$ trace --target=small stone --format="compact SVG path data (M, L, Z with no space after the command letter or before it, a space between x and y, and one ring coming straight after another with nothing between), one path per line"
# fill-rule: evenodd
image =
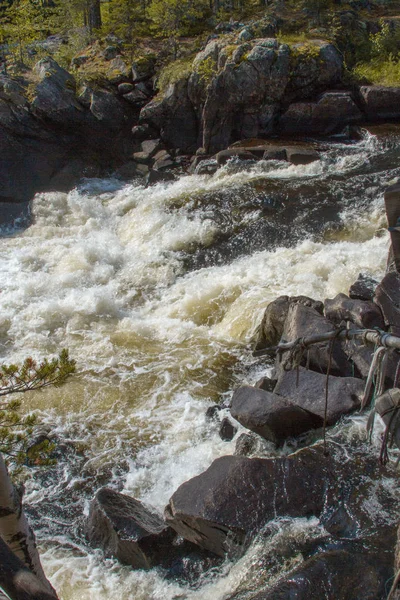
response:
M133 84L129 83L122 83L118 85L118 93L122 95L130 93L134 88Z
M223 441L231 441L234 437L237 431L237 427L235 427L228 417L225 417L222 421L220 426L219 433L220 436Z

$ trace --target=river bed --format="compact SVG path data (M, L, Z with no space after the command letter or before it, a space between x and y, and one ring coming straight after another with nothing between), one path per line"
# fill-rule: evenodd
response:
M205 411L211 404L229 399L234 388L244 382L252 384L271 368L264 360L251 358L251 341L267 304L280 295L307 295L320 301L346 291L362 271L380 279L385 271L389 241L383 203L383 190L400 175L400 130L395 127L372 134L364 130L360 142L333 141L322 145L321 160L305 166L260 162L252 166L230 163L212 176L185 175L173 184L159 184L146 190L140 182L123 183L115 179L86 180L72 192L37 194L32 204L32 223L26 228L3 228L0 240L0 350L2 361L18 362L28 355L41 358L67 347L77 363L78 374L62 387L24 395L23 410L34 410L62 444L57 466L31 472L26 485L25 501L36 532L46 572L63 600L103 600L117 597L122 600L223 599L251 580L256 589L265 579L265 552L272 554L281 536L302 540L324 535L317 519L290 519L275 524L274 533L266 540L257 540L236 564L228 561L184 580L169 578L160 570L132 571L86 546L80 529L91 498L101 485L112 486L162 511L178 485L205 470L217 457L233 453L236 441L224 442L218 436L218 424L206 420ZM364 444L365 417L357 415L346 419L342 431ZM301 559L296 557L269 572L270 582ZM279 451L289 453L294 445Z

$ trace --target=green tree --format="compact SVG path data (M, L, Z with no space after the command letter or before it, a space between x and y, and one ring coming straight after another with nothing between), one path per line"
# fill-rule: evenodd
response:
M194 3L193 0L153 0L148 9L148 15L153 25L155 32L169 39L172 46L174 58L177 59L178 38L188 33L195 22L201 19L204 13L205 6L200 3Z
M109 5L109 14L107 26L108 31L112 32L124 41L125 46L133 53L137 36L143 35L148 33L148 19L146 13L146 0L113 0Z
M13 364L0 366L0 450L0 588L13 600L21 598L32 600L50 600L57 599L57 595L44 574L36 547L34 535L24 514L21 496L13 486L3 454L16 463L21 463L26 455L26 443L31 433L35 420L32 416L22 417L19 412L20 403L14 399L14 394L44 389L49 386L61 386L76 369L75 361L70 359L67 350L63 350L58 357L52 360L45 359L39 364L29 357L19 366Z

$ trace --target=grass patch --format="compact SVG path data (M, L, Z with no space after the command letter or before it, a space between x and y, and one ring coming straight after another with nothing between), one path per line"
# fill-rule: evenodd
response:
M160 72L158 79L157 86L160 92L163 93L169 85L174 83L187 77L192 73L193 69L193 56L189 57L186 57L182 59L179 59L165 66Z
M385 60L376 59L366 63L358 63L353 69L352 74L359 83L366 83L391 87L400 87L400 61L393 58L389 58Z

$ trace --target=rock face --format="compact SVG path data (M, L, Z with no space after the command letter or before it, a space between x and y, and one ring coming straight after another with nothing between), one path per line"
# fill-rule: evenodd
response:
M279 114L284 104L312 96L338 82L342 73L342 57L331 44L324 42L315 42L310 53L301 44L291 48L285 44L279 44L275 38L250 39L238 44L232 54L221 40L212 40L194 60L192 74L166 90L164 97L146 106L141 112L141 121L149 123L161 130L163 139L167 146L178 147L186 151L202 146L211 154L223 149L237 139L268 136L275 131ZM206 80L201 73L203 64L211 72L211 78Z
M323 94L317 102L303 102L291 104L288 109L281 117L277 126L278 130L284 133L296 134L319 135L328 135L343 128L345 125L359 123L363 118L363 114L357 106L351 96L350 92L328 92Z
M283 340L294 340L306 336L331 332L334 328L332 323L322 316L313 308L299 304L292 304L289 308L282 336ZM309 350L309 365L311 369L321 373L326 373L329 366L330 342L319 343L312 345ZM353 375L351 365L339 342L335 341L333 344L333 348L331 364L331 371L332 375L349 376ZM305 357L303 362L305 365Z
M265 439L279 445L283 443L288 437L295 437L311 429L320 428L323 424L323 419L319 416L310 412L301 406L297 406L291 400L273 393L268 392L261 389L249 386L243 386L235 391L232 399L231 410L231 415L245 427L261 436Z
M142 569L148 569L159 563L160 557L165 549L171 546L175 534L165 524L161 517L152 512L140 502L134 499L104 487L96 495L92 502L86 528L86 535L91 544L104 550L106 556L113 556L123 563Z
M299 366L298 386L296 371L283 372L280 376L274 392L287 398L293 403L304 409L313 413L323 419L325 410L325 396L326 376ZM337 377L329 376L328 395L327 424L332 425L343 415L350 413L359 408L364 389L364 384L362 380L350 377Z
M40 60L35 69L38 82L33 91L34 96L32 102L28 102L26 89L7 77L0 77L0 201L28 202L37 191L42 191L71 189L79 179L86 175L98 175L102 170L111 168L127 160L135 148L130 130L138 115L138 111L118 95L105 90L94 91L87 87L81 96L76 96L76 85L74 77L58 65L52 58Z
M233 556L244 551L245 543L269 520L278 516L302 516L319 515L323 509L328 473L328 464L319 451L311 447L289 457L274 459L253 459L237 456L224 456L214 461L207 471L181 485L171 498L165 512L166 522L183 537L220 556Z
M325 300L325 317L337 325L344 321L350 321L361 328L371 328L375 327L384 328L384 323L382 313L378 306L375 303L361 300L353 300L349 298L344 294L339 294L333 299Z
M385 589L385 581L390 575L390 571L386 565L377 564L375 557L367 552L357 549L358 553L346 550L336 549L317 554L293 570L290 574L268 589L251 596L252 600L321 600L322 598L350 600L376 600L384 597ZM229 600L244 600L245 596L240 593L229 597Z
M394 119L400 117L400 89L396 88L379 86L364 86L360 88L360 92L364 105L364 109L368 118L373 121L377 119Z
M295 297L281 296L268 305L264 313L255 347L255 350L277 345L282 337L285 322L290 305L295 304L301 304L312 308L322 315L323 309L323 303L304 296Z

